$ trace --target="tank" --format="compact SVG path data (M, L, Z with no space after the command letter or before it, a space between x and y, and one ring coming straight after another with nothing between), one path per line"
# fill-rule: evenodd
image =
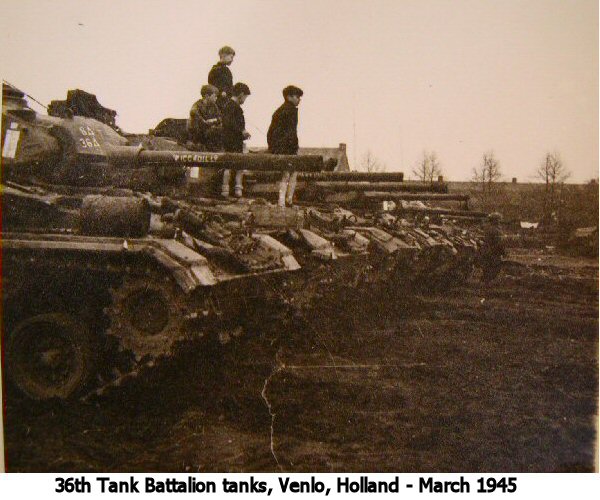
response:
M469 276L478 244L467 231L452 224L434 224L414 222L433 210L419 204L419 197L449 197L445 183L405 183L401 174L369 174L329 172L320 156L215 153L185 149L179 141L157 136L125 134L115 125L115 113L100 106L92 93L72 92L66 101L53 101L47 116L29 109L23 92L4 84L2 124L2 207L3 309L6 375L17 389L34 400L99 395L174 355L180 346L193 341L200 349L231 342L261 322L276 322L291 312L307 316L324 295L335 296L341 289L368 290L372 286L386 286L395 291L424 283L448 285ZM465 215L449 209L438 209L437 218Z
M63 116L42 115L29 108L22 92L4 84L2 126L2 197L3 309L6 355L6 374L15 387L33 399L63 398L101 392L108 387L117 385L165 357L171 356L180 341L195 339L223 343L239 335L258 308L263 316L272 304L276 310L281 298L269 296L269 282L300 267L291 250L264 232L255 231L252 217L226 217L210 201L206 209L189 198L189 187L194 187L194 175L201 171L280 170L318 171L322 165L321 157L304 159L222 154L200 154L184 150L150 150L139 144L134 145L109 124L56 106Z

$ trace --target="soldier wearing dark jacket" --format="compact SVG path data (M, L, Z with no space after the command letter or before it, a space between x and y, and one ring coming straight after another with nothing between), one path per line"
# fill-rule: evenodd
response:
M270 153L277 154L288 154L292 155L297 154L299 146L297 133L298 117L298 108L303 92L300 88L293 86L287 86L283 91L284 103L276 110L272 116L272 120L267 135L268 149Z
M250 92L249 87L243 83L236 83L232 89L232 97L227 100L222 110L223 140L224 151L228 152L243 153L243 148L244 140L250 138L250 134L246 131L244 114L241 106L245 101Z
M190 117L188 121L188 132L191 140L196 148L207 151L215 152L222 150L222 137L221 114L216 104L218 89L211 85L204 85L201 90L202 99L195 102L190 111Z
M211 69L208 76L208 83L218 88L219 90L218 102L220 109L224 106L231 94L233 86L233 78L232 73L229 67L232 63L236 52L229 46L224 46L219 51L219 62L214 65Z
M481 265L483 273L482 280L488 282L496 278L500 271L502 266L502 258L505 254L505 248L501 232L499 228L501 217L500 213L491 213L488 218L488 224L484 231L484 235L483 244L481 250Z

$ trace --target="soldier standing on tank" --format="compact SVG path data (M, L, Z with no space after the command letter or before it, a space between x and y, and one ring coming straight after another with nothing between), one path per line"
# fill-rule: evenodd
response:
M272 120L267 135L268 149L271 154L281 154L294 155L298 153L299 145L297 132L298 120L298 108L303 92L300 88L291 85L283 89L283 93L284 103L276 110L272 116Z
M212 67L208 75L208 83L216 87L219 91L217 102L218 106L222 110L228 99L232 95L233 81L232 71L228 68L232 64L235 54L234 49L228 46L224 46L219 51L219 62Z
M299 147L297 131L298 119L298 109L303 92L300 88L291 85L283 89L283 93L284 103L274 112L270 126L267 133L268 151L273 154L297 155ZM280 183L278 204L281 206L292 205L297 179L297 172L284 172Z
M502 239L502 234L499 227L501 219L501 214L497 213L493 213L488 216L488 223L484 233L484 238L481 253L482 281L489 282L497 277L501 269L502 263L502 258L505 254L505 248Z
M222 113L223 133L223 144L225 152L236 153L244 153L244 140L249 139L251 136L245 128L245 120L242 106L246 99L251 93L249 87L243 83L236 83L232 89L232 96L226 102L223 107ZM222 197L228 197L230 189L230 171L226 168L223 172L222 193ZM236 174L235 183L235 193L238 197L242 196L242 186L243 170L238 170Z
M245 127L245 120L242 106L246 99L251 93L249 87L243 83L236 83L232 89L232 95L223 106L222 114L223 132L223 143L225 152L239 153L243 153L244 140L249 139L251 136L247 131Z
M216 103L219 91L214 85L203 85L201 89L201 94L202 98L194 103L190 111L190 117L188 121L188 132L192 141L197 148L207 151L216 152L222 150L222 137L221 114Z

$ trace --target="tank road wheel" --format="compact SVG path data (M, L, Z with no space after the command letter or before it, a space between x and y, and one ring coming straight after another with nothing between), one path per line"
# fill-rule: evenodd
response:
M174 344L184 336L185 306L183 299L183 294L168 277L149 276L127 276L121 286L111 291L113 301L106 311L110 321L109 334L116 337L123 348L130 351L135 356L137 361L149 357L153 359L170 353Z
M8 335L6 350L7 374L16 387L32 399L43 400L54 398L66 399L80 392L95 371L95 360L93 343L87 326L70 315L61 313L52 313L33 316L19 323Z

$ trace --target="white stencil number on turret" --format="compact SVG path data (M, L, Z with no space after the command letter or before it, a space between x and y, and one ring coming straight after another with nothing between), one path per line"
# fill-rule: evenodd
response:
M100 145L96 139L94 131L89 126L85 127L81 126L79 130L82 136L86 136L79 139L80 144L84 148L100 148Z

